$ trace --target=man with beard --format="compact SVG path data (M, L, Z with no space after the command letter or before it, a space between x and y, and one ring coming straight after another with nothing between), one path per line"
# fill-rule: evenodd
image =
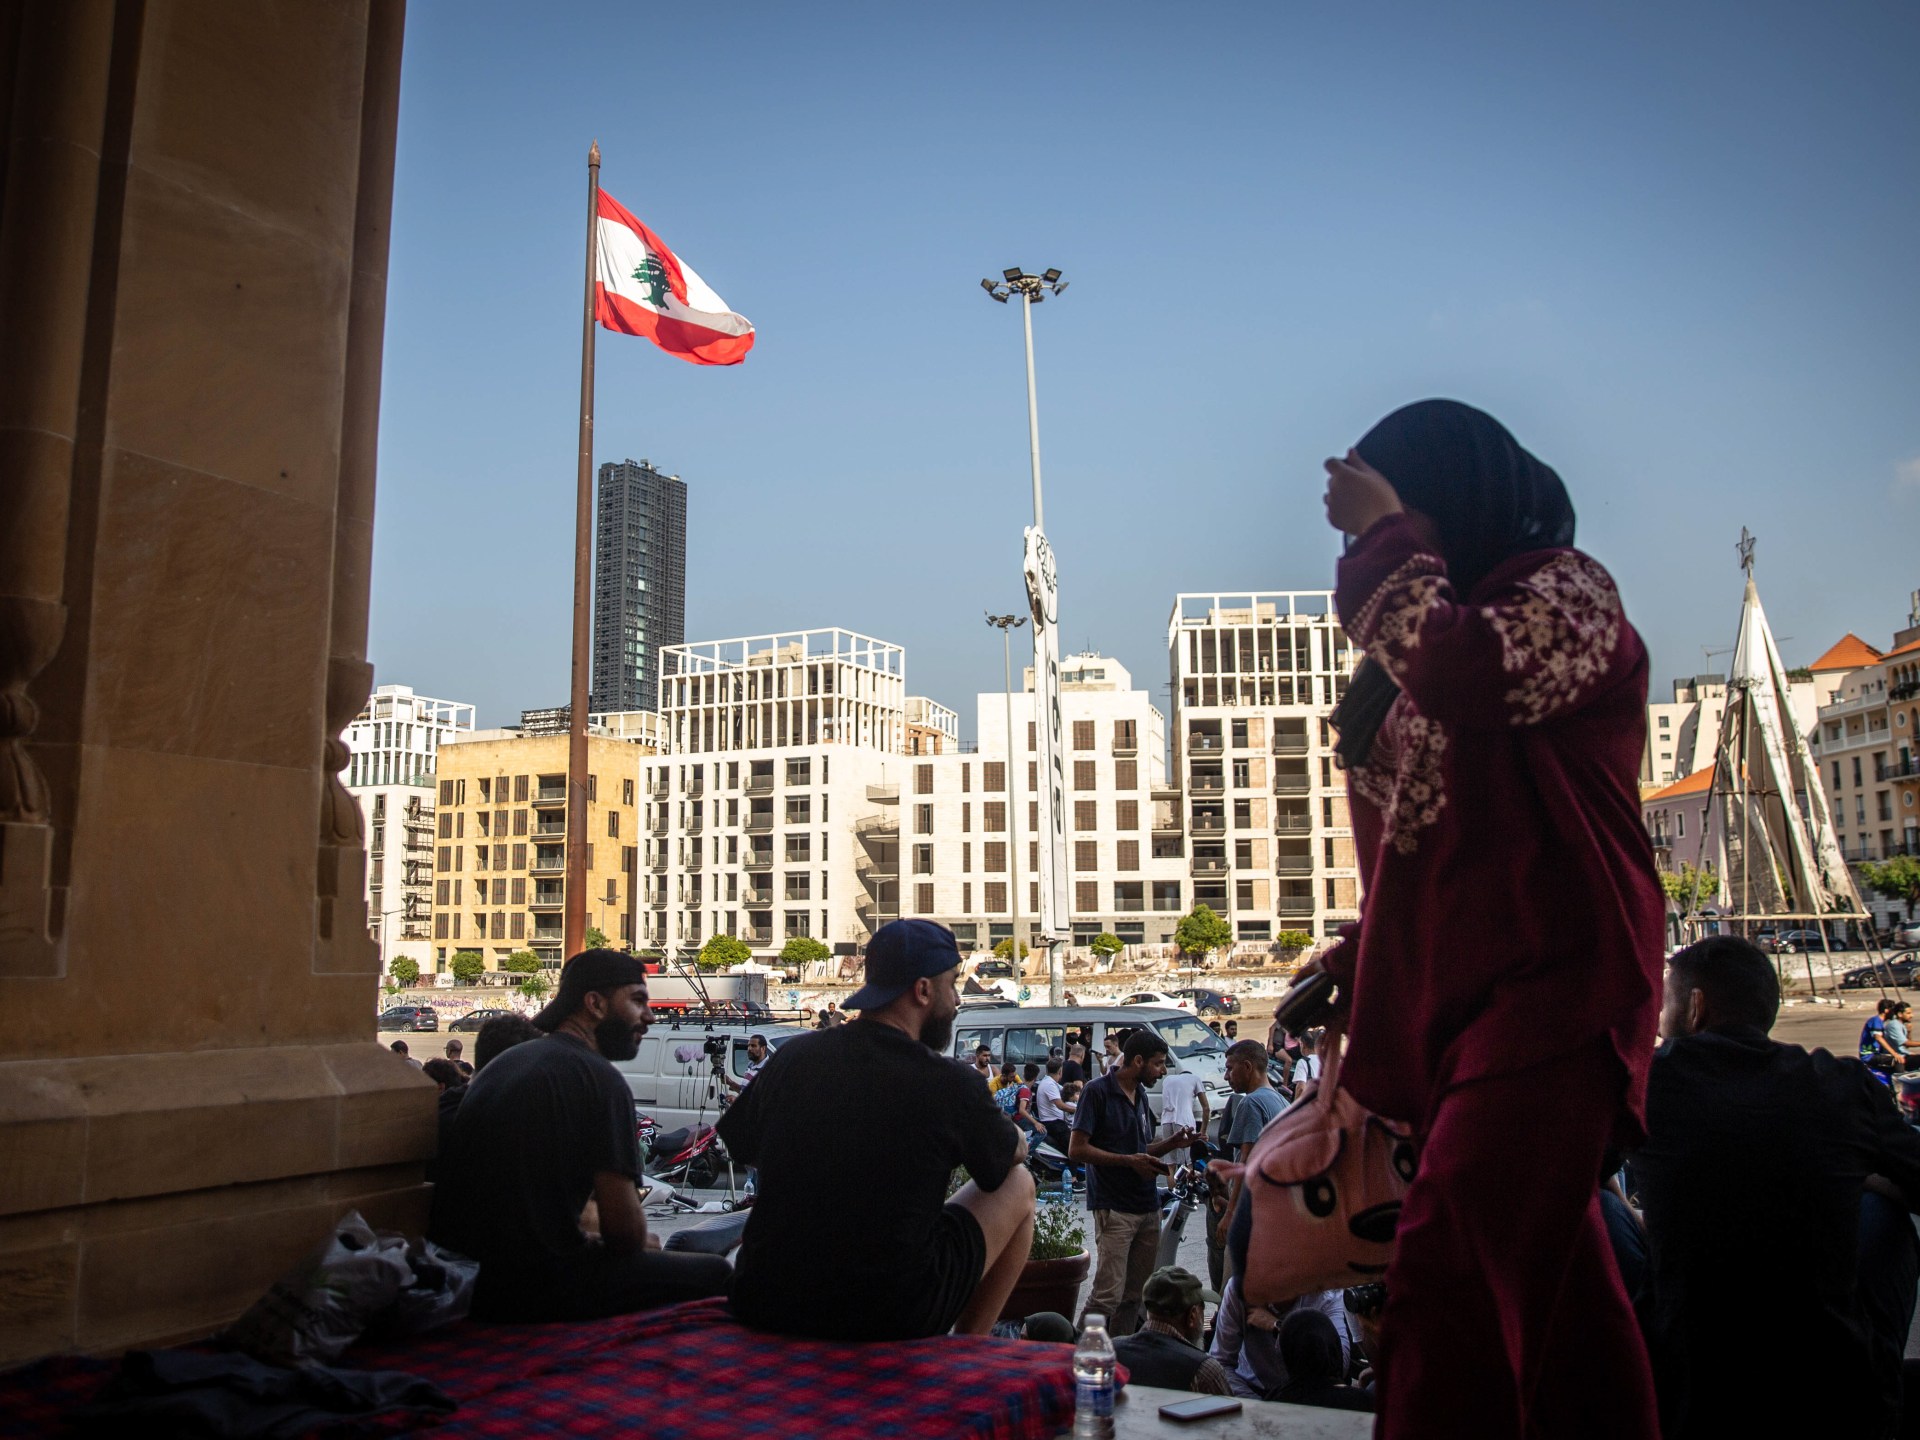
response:
M723 1257L660 1251L648 1228L635 1184L640 1173L632 1094L613 1062L632 1059L651 1021L644 965L630 955L605 949L581 952L566 963L556 998L533 1021L546 1037L509 1048L479 1068L448 1130L439 1160L429 1233L434 1240L481 1262L473 1309L480 1319L528 1322L600 1318L725 1293L732 1272ZM590 1237L580 1223L590 1199L598 1211L598 1234Z
M867 946L865 986L848 999L857 1021L787 1041L719 1122L720 1135L734 1158L759 1167L759 1187L739 1255L732 1294L735 1313L755 1327L818 1338L865 1341L989 1332L1029 1256L1036 1187L1024 1165L1025 1143L972 1066L946 1056L958 1009L960 956L952 931L924 919L902 919L883 926ZM948 1197L955 1168L963 1166L970 1178Z

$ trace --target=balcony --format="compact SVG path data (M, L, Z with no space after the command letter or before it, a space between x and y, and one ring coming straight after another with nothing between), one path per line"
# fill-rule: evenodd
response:
M564 872L565 868L564 859L550 859L544 860L536 858L530 868L532 874L559 874Z
M1275 870L1278 875L1312 875L1314 868L1313 859L1309 856L1282 855L1276 860Z
M1197 753L1204 752L1219 752L1224 748L1221 736L1196 732L1188 734L1187 747L1189 752Z
M1311 817L1305 814L1293 813L1276 813L1273 825L1276 834L1301 834L1310 832L1312 825Z
M564 835L566 828L564 820L543 821L532 829L533 837L546 838L556 838Z
M1218 774L1209 774L1195 773L1191 778L1190 784L1193 792L1197 794L1220 793L1225 789L1224 778Z
M670 794L670 782L662 776L645 787L645 793L649 796L655 798L667 798Z
M1305 775L1275 775L1273 782L1273 793L1277 795L1293 795L1310 793L1310 779Z
M1191 830L1195 835L1223 834L1226 829L1225 817L1195 815L1192 821Z
M704 782L699 779L693 779L688 784L684 793L689 797L699 797L704 795Z
M1906 761L1890 763L1882 762L1876 766L1876 780L1883 781L1920 775L1920 757L1909 757Z
M657 872L665 871L668 867L668 856L664 853L659 853L649 863L649 868Z
M536 891L530 902L530 908L537 910L552 910L564 908L564 895L563 891Z
M1151 799L1155 801L1179 801L1184 793L1178 783L1162 782L1151 786L1149 792Z
M763 851L755 851L749 850L743 861L744 868L749 871L769 871L774 863L774 857L771 850Z
M774 777L770 775L754 775L749 777L746 786L746 793L750 796L770 795L774 787Z
M1112 743L1111 752L1113 756L1123 758L1134 757L1138 755L1138 747L1137 740L1131 739L1117 739Z
M699 834L704 830L704 820L702 816L695 815L688 818L685 827L686 833L690 835Z
M854 828L857 836L877 838L898 834L899 822L897 815L892 815L875 813L861 817L855 821Z
M773 932L770 927L745 930L738 937L750 946L757 947L770 945L773 941Z
M774 824L774 818L771 812L764 812L756 811L749 814L745 827L746 831L750 834L770 834Z
M871 784L866 787L866 796L869 802L880 804L898 804L900 797L900 790L897 784Z
M750 908L765 908L772 905L772 892L768 889L749 889L743 893L741 903Z
M1291 736L1275 735L1272 744L1272 753L1276 755L1291 756L1307 755L1309 747L1305 736Z
M541 787L532 797L532 804L540 806L565 805L567 797L564 785L556 788Z
M1315 912L1315 903L1311 897L1283 896L1276 899L1273 906L1275 914L1284 917L1311 917Z
M1116 900L1113 909L1113 913L1146 913L1146 901L1139 899Z
M645 827L646 832L655 835L664 835L669 830L669 817L663 813L658 815L647 823Z
M1228 862L1223 858L1202 858L1196 857L1192 863L1193 872L1196 876L1224 874L1228 868Z

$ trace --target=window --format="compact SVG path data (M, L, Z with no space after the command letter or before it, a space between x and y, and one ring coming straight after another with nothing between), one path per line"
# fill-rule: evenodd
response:
M971 762L963 762L960 768L960 790L964 793L970 792Z
M963 802L961 808L961 833L971 833L971 802Z
M450 869L450 846L441 846L437 848L436 863L436 868L443 872Z
M1120 840L1116 846L1116 869L1125 872L1137 872L1140 868L1140 848L1138 840Z
M1007 844L1001 841L989 841L983 845L983 870L989 873L1004 873L1007 868Z
M1030 751L1037 750L1037 735L1035 722L1029 721L1027 725L1027 737L1026 748Z
M963 842L962 847L962 862L961 869L962 873L971 873L972 846L970 842Z
M1245 759L1234 759L1232 763L1232 785L1239 789L1245 789L1250 787L1250 762Z
M1671 721L1671 717L1666 715L1661 715L1658 720L1659 728L1666 729L1670 727Z
M1254 905L1254 882L1250 880L1242 880L1235 883L1235 904L1237 909L1244 910L1252 909Z
M1082 873L1094 873L1099 869L1098 852L1098 844L1094 841L1075 841L1073 851L1073 870Z
M784 912L785 935L789 938L810 935L810 912L804 910Z
M526 866L526 858L527 848L524 843L516 843L511 848L512 868L518 870L524 870Z
M1247 719L1235 719L1230 722L1230 736L1232 747L1240 749L1248 748L1249 743L1249 732Z
M1074 762L1073 779L1074 789L1084 791L1097 789L1096 763L1090 760L1077 760Z
M524 877L516 877L511 882L511 899L510 903L516 906L524 906L526 902L526 881Z
M934 807L930 804L919 804L914 807L915 816L914 833L925 835L934 833Z
M499 870L507 869L508 846L504 844L497 844L492 847L492 868Z
M785 874L785 898L790 901L810 899L810 891L811 871L792 871Z
M634 782L632 778L622 779L622 805L631 806L635 803Z
M1092 751L1095 747L1095 722L1088 720L1077 720L1072 723L1072 748L1077 751Z
M983 763L983 791L990 793L1004 792L1006 788L1006 764L1002 761L989 761Z
M1136 722L1131 719L1119 719L1114 722L1114 751L1133 751L1137 749Z
M1240 829L1251 828L1252 824L1251 811L1251 801L1246 799L1237 799L1233 803L1234 827Z
M1153 910L1157 913L1179 913L1182 909L1181 892L1182 886L1180 881L1151 881Z
M1249 869L1253 867L1253 845L1251 840L1242 839L1235 842L1235 867L1241 869Z
M788 759L786 767L786 783L790 786L806 786L811 784L811 757Z
M435 917L435 939L448 939L448 914L439 912Z
M917 844L913 846L912 873L919 875L930 875L934 873L934 847L930 844Z
M523 808L513 811L513 835L523 837L529 833L529 811Z
M1008 887L1005 881L989 881L984 884L985 898L985 912L990 913L1005 913L1008 909L1007 901Z
M962 898L961 913L966 914L973 914L973 887L971 882L964 882L962 886Z
M788 862L806 862L810 860L811 838L810 834L788 835L785 841L785 857Z
M1026 789L1030 792L1037 791L1038 785L1037 762L1029 761L1027 767Z
M916 912L923 915L933 912L934 907L934 886L930 883L918 883L915 888L916 894Z
M1129 799L1117 801L1115 828L1123 832L1137 830L1139 826L1139 801Z
M806 795L787 796L785 816L787 824L801 824L810 823L811 817L810 797Z
M1008 1029L1005 1038L1005 1060L1019 1066L1036 1063L1044 1067L1050 1057L1050 1051L1056 1047L1065 1052L1065 1028L1042 1028Z
M1862 762L1860 756L1854 756L1852 760L1852 780L1854 787L1862 786Z
M513 797L516 803L522 803L527 801L529 792L529 776L523 774L514 776L514 790Z
M610 838L618 838L620 833L620 811L616 809L609 809L607 816L607 833Z
M452 838L452 827L453 813L449 810L442 810L437 817L438 837L443 839Z
M1686 834L1685 811L1678 811L1675 818L1676 828L1676 838L1684 839Z
M450 883L447 879L441 879L436 882L435 891L435 904L439 907L445 907L448 903Z
M1004 801L988 801L983 803L983 831L990 833L1004 833L1007 829L1006 805Z
M1123 791L1139 789L1138 778L1138 762L1131 759L1115 761L1115 788Z
M929 764L920 764L915 767L915 776L914 793L921 795L929 795L933 793L933 767Z
M464 839L464 812L456 811L454 817L455 824L454 829L454 839Z
M589 802L597 801L597 775L590 773L588 777L587 792L587 798Z
M1093 831L1098 829L1096 800L1074 801L1074 828L1078 831Z
M1095 914L1099 909L1099 883L1095 881L1076 881L1074 887L1076 913L1084 914Z

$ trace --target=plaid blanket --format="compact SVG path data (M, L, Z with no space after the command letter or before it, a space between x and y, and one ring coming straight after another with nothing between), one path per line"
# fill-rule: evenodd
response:
M509 1437L647 1436L647 1440L749 1440L755 1436L979 1437L983 1440L1042 1440L1069 1424L1074 1403L1069 1346L962 1336L869 1346L807 1341L746 1330L715 1300L585 1324L520 1326L465 1322L401 1342L355 1345L337 1363L348 1367L404 1371L434 1382L460 1403L457 1412L433 1429L434 1440L504 1440ZM92 1399L118 1367L111 1362L61 1357L0 1377L0 1440L59 1435L61 1416ZM328 1429L328 1436L387 1436L421 1426L412 1416Z

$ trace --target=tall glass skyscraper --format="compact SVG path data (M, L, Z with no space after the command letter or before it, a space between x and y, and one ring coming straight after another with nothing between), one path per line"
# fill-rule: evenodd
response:
M663 474L647 460L618 462L603 463L599 469L596 511L591 690L590 709L595 712L657 710L660 648L685 642L686 486L677 475Z

